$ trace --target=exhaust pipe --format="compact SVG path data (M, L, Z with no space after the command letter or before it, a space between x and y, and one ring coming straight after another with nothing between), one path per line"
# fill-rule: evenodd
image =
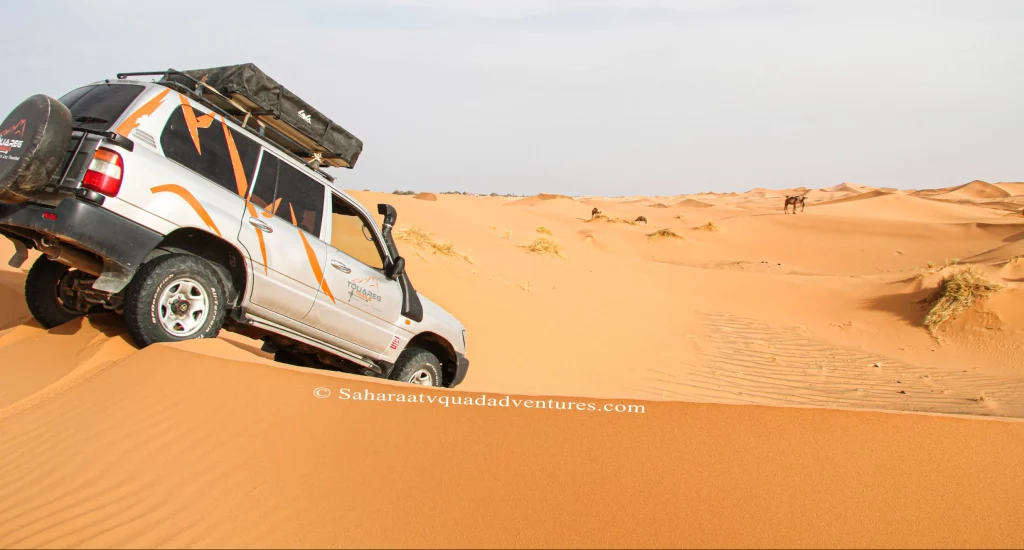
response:
M95 277L101 277L103 273L103 262L88 254L65 247L46 238L40 241L39 250L50 259L64 264L72 268L77 269Z

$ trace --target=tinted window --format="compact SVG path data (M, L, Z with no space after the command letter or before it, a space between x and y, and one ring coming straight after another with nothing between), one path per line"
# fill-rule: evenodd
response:
M195 109L196 123L196 137L190 131L183 108L179 107L170 116L161 136L161 146L166 157L198 173L231 192L241 196L246 195L248 184L252 178L259 152L259 145L244 135L230 128L232 139L238 154L243 181L237 180L228 141L221 122Z
M107 130L115 120L119 118L134 100L140 95L145 87L137 85L118 84L89 86L77 89L63 96L59 101L69 108L72 114L72 119L75 126L98 130Z
M375 241L366 239L366 235L373 235L368 228L364 231L365 222L354 209L341 199L335 196L332 203L332 225L330 243L334 248L371 267L378 269L383 269L383 260Z
M251 199L253 203L262 208L273 211L277 217L295 225L315 236L319 236L322 223L325 189L323 185L310 178L297 169L268 153L264 153L263 158Z

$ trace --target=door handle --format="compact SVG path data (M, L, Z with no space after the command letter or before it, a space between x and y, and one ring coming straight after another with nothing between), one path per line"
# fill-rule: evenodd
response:
M257 218L249 217L249 223L258 229L264 232L270 233L274 232L273 231L272 227Z
M347 266L337 260L331 260L331 266L340 271L347 274L351 273L351 269Z

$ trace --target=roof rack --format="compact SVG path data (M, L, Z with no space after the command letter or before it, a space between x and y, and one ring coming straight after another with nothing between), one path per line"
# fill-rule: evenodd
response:
M272 110L258 108L254 101L245 101L245 97L235 93L230 97L202 79L197 79L184 72L172 69L161 71L125 72L116 74L119 80L140 76L163 76L155 83L185 94L190 98L221 115L232 120L247 131L263 139L273 145L280 151L288 155L333 182L336 178L320 169L323 164L338 166L351 167L355 158L349 163L341 153L322 151L312 151L295 136L297 132L288 130L291 126ZM185 81L192 86L185 85Z

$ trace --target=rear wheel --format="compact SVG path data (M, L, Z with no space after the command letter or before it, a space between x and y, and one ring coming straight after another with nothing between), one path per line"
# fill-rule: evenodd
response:
M224 323L226 311L225 306L226 292L220 279L213 267L204 259L190 254L168 254L156 258L143 265L125 291L125 321L132 339L140 348L156 343L216 337Z
M76 295L75 282L88 275L42 255L34 263L26 276L25 291L27 306L34 318L45 328L49 329L62 325L86 314L89 305L79 302Z
M400 355L397 361L391 378L396 381L419 385L438 387L442 386L442 373L440 361L434 354L421 348L413 347L408 347Z

